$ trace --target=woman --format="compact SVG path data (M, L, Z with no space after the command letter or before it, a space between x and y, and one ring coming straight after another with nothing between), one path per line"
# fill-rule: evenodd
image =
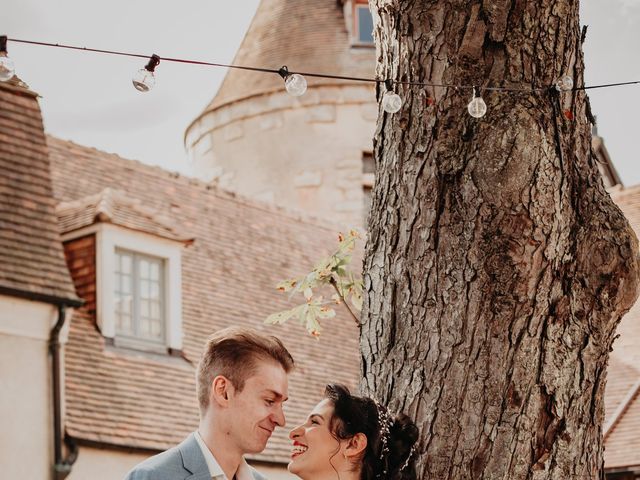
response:
M418 437L418 429L411 419L403 414L392 416L387 409L369 398L353 396L346 387L339 385L327 385L325 392L325 397L311 412L305 423L292 430L289 435L293 442L291 461L288 466L289 471L306 480L415 480L414 454Z

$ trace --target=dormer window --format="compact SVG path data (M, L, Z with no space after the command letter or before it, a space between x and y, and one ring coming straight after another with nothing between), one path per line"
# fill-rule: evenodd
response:
M96 326L107 341L107 345L156 353L178 353L182 347L181 251L194 240L174 230L174 224L123 192L106 189L100 193L77 201L59 205L57 212L64 240L72 251L74 241L81 242L83 238L88 236L94 239L95 249L91 265L84 269L89 281L94 280Z
M357 44L365 45L373 45L374 41L373 36L373 19L367 3L355 3L355 10L354 18L355 22L354 29Z

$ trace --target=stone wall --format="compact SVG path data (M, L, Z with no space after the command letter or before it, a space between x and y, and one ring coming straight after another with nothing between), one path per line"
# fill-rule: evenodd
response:
M197 175L201 178L218 182L223 187L245 195L292 209L304 211L349 226L361 226L363 215L363 155L372 151L372 141L378 110L373 86L368 84L339 85L323 85L309 88L303 96L296 98L289 96L283 89L247 98L204 113L186 130L185 143Z

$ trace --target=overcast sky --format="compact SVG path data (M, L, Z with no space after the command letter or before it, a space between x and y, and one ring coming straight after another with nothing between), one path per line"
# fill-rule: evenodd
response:
M168 63L161 63L157 71L158 80L153 92L142 94L132 88L131 75L147 63L141 59L117 57L10 43L9 54L15 61L17 74L43 97L41 103L46 128L49 133L78 143L189 174L190 169L183 146L183 134L186 127L213 97L225 73L224 69ZM225 63L231 62L258 4L258 0L190 0L179 2L163 2L148 0L113 0L109 2L95 2L84 0L2 0L0 32L14 38L158 55ZM640 0L582 0L581 23L589 25L585 48L587 85L640 80L640 62L637 57L640 44ZM640 100L640 85L589 91L599 131L626 186L640 183L640 156L638 152Z

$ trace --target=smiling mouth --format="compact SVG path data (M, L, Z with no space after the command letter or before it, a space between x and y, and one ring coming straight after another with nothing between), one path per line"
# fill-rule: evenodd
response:
M273 432L273 431L264 427L259 427L262 429L266 432L267 432L270 437Z
M291 453L291 457L292 459L297 457L301 455L307 451L309 447L302 445L294 445L292 448Z

